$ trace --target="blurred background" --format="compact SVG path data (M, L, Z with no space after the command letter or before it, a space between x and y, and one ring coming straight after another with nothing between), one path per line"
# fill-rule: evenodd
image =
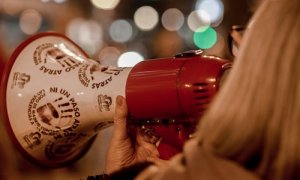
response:
M141 60L165 57L171 57L180 52L195 49L203 49L206 54L218 56L232 60L233 58L228 50L227 41L228 35L233 25L246 25L257 5L257 0L167 0L38 0L0 0L0 68L7 62L11 53L23 40L39 32L54 31L66 35L86 51L89 56L102 64L116 66L132 66ZM0 124L0 150L0 158L2 162L0 170L0 179L53 179L86 179L87 176L102 173L105 161L106 150L110 139L111 127L100 133L89 152L77 162L65 168L52 170L39 168L28 162L18 154L8 138L1 122Z
M246 24L253 11L255 4L253 0L247 0L243 1L235 0L189 0L189 1L177 0L75 0L0 0L0 32L1 42L4 55L8 57L18 44L28 37L39 32L48 31L55 31L64 34L80 45L92 58L99 60L105 64L117 65L117 61L127 54L144 59L172 56L177 53L182 51L201 48L206 50L210 54L218 55L222 57L228 58L229 54L227 48L226 40L231 26L237 24L242 25Z

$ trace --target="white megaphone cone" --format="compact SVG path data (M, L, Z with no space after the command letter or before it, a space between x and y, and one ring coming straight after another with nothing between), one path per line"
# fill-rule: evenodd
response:
M177 57L167 59L146 61L131 68L121 68L101 65L97 62L88 58L86 54L74 43L63 35L52 33L41 33L26 40L15 50L6 67L1 82L1 113L9 131L9 135L22 153L32 161L47 167L58 167L66 165L82 156L89 148L98 131L112 124L115 98L118 94L126 97L130 114L135 119L143 120L147 123L166 123L164 119L173 119L171 123L175 123L174 118L182 119L184 117L199 117L218 88L225 71L230 68L230 62L216 58L199 56L196 51L178 55ZM194 56L195 58L185 57Z

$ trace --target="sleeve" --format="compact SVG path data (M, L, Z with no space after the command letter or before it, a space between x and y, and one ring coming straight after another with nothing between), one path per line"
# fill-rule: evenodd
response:
M163 180L167 179L176 180L182 179L197 180L205 179L214 180L233 180L237 179L250 180L260 180L254 173L249 171L245 169L240 165L234 162L222 157L218 156L198 145L197 140L190 140L185 146L182 154L177 155L171 159L169 165L165 167L161 168L149 167L143 171L137 176L136 180Z

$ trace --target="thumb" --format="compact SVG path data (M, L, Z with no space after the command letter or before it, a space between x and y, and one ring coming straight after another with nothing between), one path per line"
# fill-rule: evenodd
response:
M116 99L116 104L114 118L114 128L113 135L115 138L119 138L119 139L123 138L127 138L127 120L128 110L125 98L121 96L117 96Z

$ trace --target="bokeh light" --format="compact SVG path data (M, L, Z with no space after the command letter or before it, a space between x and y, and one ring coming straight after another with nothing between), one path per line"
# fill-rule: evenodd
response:
M91 0L91 3L97 8L107 10L111 10L115 8L119 3L120 0Z
M67 36L69 37L81 46L88 54L93 55L94 55L102 45L103 43L103 31L101 26L97 21L89 19L78 18L74 18L76 19L71 20L67 26L66 31Z
M159 20L158 13L153 7L149 6L142 6L135 11L134 16L134 21L137 27L142 30L147 31L151 30L157 25Z
M117 62L119 57L121 53L120 50L115 47L111 46L107 46L109 47L105 47L102 49L101 50L98 55L98 59L100 63L100 64L113 66L117 66Z
M111 25L109 29L109 34L113 41L114 40L116 42L123 43L128 41L132 38L133 34L133 30L132 26L128 21L124 20L115 20Z
M183 26L184 22L184 16L182 12L179 9L175 8L169 8L171 9L167 9L162 15L161 21L164 28L170 31L176 31L180 29Z
M179 34L176 32L175 31L171 32L166 30L164 30L157 32L158 33L154 36L153 43L153 53L154 53L156 57L171 57L178 53L179 52L183 51L183 41Z
M30 35L35 33L40 29L42 21L42 17L40 13L36 10L32 9L28 9L24 11L23 11L20 17L19 23L20 27L20 28L25 34Z
M197 31L199 28L208 27L210 26L211 22L209 15L204 11L202 10L195 10L197 11L192 11L189 15L187 20L189 28L193 31Z
M2 6L4 12L10 15L15 15L19 13L23 8L24 4L24 1L20 0L17 0L17 3L11 0L1 0L0 5L1 6Z
M196 31L195 31L193 36L193 40L196 46L201 49L208 49L212 47L217 41L217 34L215 30L211 27L207 27L209 28L200 28Z
M223 18L224 10L224 6L222 1L218 0L198 0L196 4L195 9L198 10L206 12L209 17L211 22L211 26L215 26L219 25Z
M140 54L138 52L130 51L131 52L126 52L121 55L118 60L118 67L132 67L138 63L144 60L144 57Z
M66 0L53 0L54 2L60 4L66 2Z
M137 52L145 58L149 57L149 52L150 54L149 48L145 42L141 41L133 41L133 42L126 44L125 49L123 45L123 52L126 51L130 51Z

